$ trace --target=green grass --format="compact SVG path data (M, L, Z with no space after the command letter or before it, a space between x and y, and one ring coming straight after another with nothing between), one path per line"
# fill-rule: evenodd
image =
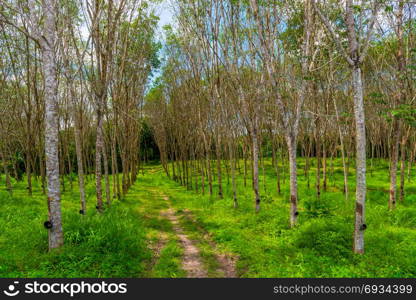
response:
M303 161L299 159L299 226L293 229L289 229L289 190L287 178L282 190L281 195L277 195L275 177L269 160L265 161L265 177L261 177L262 208L259 214L254 214L254 199L250 186L252 181L248 180L245 188L241 174L238 178L238 187L239 209L233 209L231 184L227 184L225 172L223 180L225 199L200 195L166 179L162 173L152 175L155 186L168 195L178 210L188 209L192 211L200 225L213 235L215 242L225 251L232 252L239 256L238 271L241 277L416 277L416 206L415 183L406 181L406 200L393 212L387 210L388 193L384 191L389 187L388 167L385 161L376 161L372 170L368 174L368 185L371 189L367 195L367 210L366 251L364 255L353 255L352 250L352 234L353 228L355 179L352 173L349 179L350 196L347 203L342 192L343 176L340 160L336 161L332 176L328 181L328 190L317 199L314 187L315 181L315 168L310 171L311 188L308 190L306 179L303 174ZM216 184L214 188L214 196L217 190ZM350 172L355 171L351 165Z
M13 183L13 196L9 196L2 185L0 192L0 256L0 277L138 277L144 274L146 261L150 259L151 255L147 249L143 219L132 207L127 201L117 201L100 216L95 210L95 204L93 182L92 179L87 186L87 196L88 204L86 216L80 216L79 211L79 194L74 185L74 190L70 191L67 184L67 190L62 196L62 203L65 246L57 251L48 252L47 245L47 231L43 227L43 223L47 218L46 197L42 195L40 186L35 181L33 196L29 197L25 188L26 184L22 182Z
M141 216L146 234L146 238L149 244L157 245L160 241L163 245L158 257L154 257L148 264L147 271L143 277L170 278L183 277L187 274L181 269L181 260L183 252L178 239L174 233L170 221L160 215L162 211L168 209L168 205L156 188L153 184L153 179L150 175L145 177L141 176L139 180L130 190L125 199L125 203L128 203Z
M157 278L177 278L186 277L185 272L181 269L180 265L181 257L183 252L179 245L178 240L170 240L161 251L160 257L148 277Z
M162 195L168 195L185 232L200 250L201 257L210 277L216 277L217 263L214 252L232 253L238 257L237 270L240 277L416 277L416 182L406 182L406 197L404 203L399 203L396 211L387 211L389 180L387 162L375 160L372 168L368 166L367 221L368 228L365 235L365 255L352 254L352 235L354 216L354 166L350 166L349 186L350 194L349 200L345 201L342 191L343 175L340 160L335 160L332 173L328 165L328 190L317 199L315 191L315 168L310 169L310 189L303 171L304 160L299 158L299 225L293 229L289 229L289 180L282 181L282 194L276 193L276 179L270 160L265 160L265 176L260 168L260 183L262 200L260 213L254 214L254 199L249 178L245 188L242 173L237 177L239 208L233 209L231 180L223 170L224 199L218 199L216 182L214 186L214 196L202 195L186 188L167 178L159 165L149 165L121 201L117 201L100 216L95 211L95 199L94 180L90 177L87 187L88 213L84 217L79 215L79 194L75 183L71 192L68 182L62 200L65 246L60 250L49 253L47 249L47 232L42 226L47 217L46 197L42 195L40 185L35 181L33 197L28 197L25 182L13 182L13 196L9 196L4 187L4 175L0 180L0 277L182 277L187 274L181 269L182 249L169 221L160 214L169 207ZM209 233L216 245L216 250L205 240L201 228ZM152 255L149 246L162 245L159 255ZM190 210L196 223L184 217L184 209Z
M218 273L219 264L215 255L216 251L209 242L204 235L205 233L188 217L181 211L178 212L180 223L185 233L196 245L200 252L200 256L203 264L207 272L207 277L223 277L223 274Z

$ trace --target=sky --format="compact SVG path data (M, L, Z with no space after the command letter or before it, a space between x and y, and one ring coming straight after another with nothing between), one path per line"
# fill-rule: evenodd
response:
M160 18L159 23L159 30L160 32L164 31L162 30L163 26L168 25L166 24L171 24L173 20L173 14L171 6L170 8L171 3L172 2L168 0L164 0L161 4L159 4L156 10L156 13L159 17Z
M159 20L158 27L159 34L158 38L162 43L163 44L165 40L165 38L163 30L163 26L174 23L173 22L173 12L171 7L172 3L173 0L163 0L163 2L159 4L158 5L155 10L156 15L159 16ZM154 83L155 79L161 75L161 69L157 69L154 73L150 80L151 85ZM159 53L160 59L163 56L162 51L162 49Z

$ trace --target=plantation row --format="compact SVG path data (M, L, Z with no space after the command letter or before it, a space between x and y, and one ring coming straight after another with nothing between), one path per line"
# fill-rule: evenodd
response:
M253 213L252 190L250 185L245 186L243 170L237 172L236 181L239 203L238 209L233 209L233 189L225 174L223 185L223 199L201 193L202 185L197 193L195 185L192 190L166 178L163 168L159 165L146 166L144 172L121 200L116 200L100 214L95 208L95 181L91 177L86 183L87 210L85 215L79 215L79 190L76 184L71 190L68 177L65 178L67 188L62 194L62 202L65 245L59 252L46 252L47 231L42 224L47 218L40 180L34 181L32 198L28 199L25 181L13 181L13 197L4 189L4 175L0 180L0 225L3 230L0 234L0 277L183 277L188 276L180 264L184 257L184 252L168 221L161 216L167 208L165 197L169 197L186 234L195 241L208 277L221 277L225 275L215 273L218 266L214 257L218 254L235 256L237 277L414 277L416 273L416 264L414 252L416 237L416 187L413 180L406 185L406 200L393 211L385 209L388 198L388 163L383 160L374 160L368 183L366 255L356 257L351 251L352 243L351 239L354 205L352 200L345 201L342 190L343 176L341 160L333 160L333 173L328 176L327 191L317 198L313 178L309 183L303 172L299 172L299 225L291 230L287 212L289 205L286 199L290 192L288 180L282 182L280 195L277 191L274 172L270 158L264 158L264 176L260 177L262 208L258 214ZM205 240L207 233L218 246L214 249ZM350 191L354 190L354 171L349 175ZM212 193L217 194L219 189L215 180ZM305 160L300 158L299 167L303 167ZM252 179L249 174L246 179L249 184ZM281 172L288 172L286 165ZM314 174L316 165L310 168Z
M302 224L305 205L319 205L324 213L332 205L324 201L334 189L342 192L347 206L354 202L353 210L345 210L353 235L351 242L353 253L364 254L364 236L372 220L366 217L367 201L375 189L388 194L379 195L380 207L393 211L412 199L411 180L415 176L413 167L416 154L415 70L416 66L416 7L413 1L343 1L287 0L283 1L181 0L172 2L173 24L163 27L163 34L159 37L157 10L161 1L117 0L18 1L0 0L0 154L3 183L12 200L24 179L28 199L35 197L34 186L39 184L48 204L44 224L47 229L50 250L64 246L64 219L62 213L62 195L74 188L79 190L78 217L89 222L88 213L104 214L114 202L128 196L132 186L140 183L138 176L151 176L145 166L150 160L159 160L167 178L214 200L224 201L230 192L234 201L229 213L237 213L248 190L251 198L253 218L264 210L270 209L266 204L273 196L281 199L281 209L294 233ZM371 181L377 172L384 172L383 181L372 187ZM175 215L170 211L171 221L176 222ZM86 199L93 196L94 205Z

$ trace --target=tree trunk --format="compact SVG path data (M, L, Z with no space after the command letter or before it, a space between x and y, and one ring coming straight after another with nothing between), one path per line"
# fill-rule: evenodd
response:
M230 142L229 140L229 150L231 169L231 176L232 182L233 198L234 202L233 203L234 208L236 208L238 207L237 194L236 184L235 173L235 162L234 151L231 140Z
M400 131L401 127L400 122L397 118L393 118L393 137L391 154L390 163L390 194L388 206L390 210L394 209L396 206L397 183L397 169L399 154Z
M216 147L216 163L217 171L218 189L218 195L221 200L223 197L222 177L221 164L221 144L220 146L221 140L219 134L218 135Z
M97 115L97 122L96 145L96 149L95 160L96 164L95 168L96 180L96 189L97 207L96 207L99 212L102 212L103 207L102 194L102 166L101 159L102 161L103 138L103 121L100 108L98 108ZM101 102L101 99L97 100ZM101 104L96 104L99 105Z
M276 184L277 192L280 196L281 192L280 179L280 174L279 169L277 155L276 150L275 139L274 141L271 131L270 133L270 137L272 140L272 164L275 170L276 176Z
M118 200L120 197L120 192L119 183L117 179L118 173L117 157L116 150L116 139L115 135L116 130L114 127L111 142L111 158L112 170L113 190L113 197L114 199L117 195Z
M336 116L338 127L338 131L340 140L341 152L343 168L344 184L344 189L345 199L347 202L348 198L348 173L345 154L344 140L339 119L339 115L337 106L335 98L334 99L334 105Z
M399 201L402 202L404 201L404 197L405 193L404 192L405 178L405 174L406 154L406 145L408 137L408 131L407 133L403 135L401 143L401 158L400 177L400 194Z
M105 180L106 199L107 206L111 204L110 181L109 180L109 169L108 165L107 148L105 144L104 143L102 150L104 166Z
M317 119L316 124L316 135L315 139L316 159L317 166L316 167L316 179L315 183L316 187L316 192L317 198L320 198L321 190L320 180L321 180L320 174L321 172L321 149L320 136L320 132L319 119Z
M2 161L3 168L5 176L5 180L6 188L10 195L12 195L12 188L10 180L10 177L8 169L8 165L7 165L5 157L3 152L0 152L1 157Z
M75 107L73 109L74 113L75 125L74 131L75 139L75 144L77 159L78 180L79 186L81 209L80 213L84 215L86 212L85 186L84 179L84 169L83 165L82 146L82 137L80 119L78 115L78 113ZM71 95L72 98L75 95ZM73 101L73 104L75 104L75 101Z
M260 197L259 193L258 162L259 157L258 142L257 129L254 125L253 127L254 127L252 131L252 152L253 158L252 156L253 166L253 188L255 196L255 209L256 213L258 213L260 209Z
M323 188L326 193L327 189L327 154L326 143L324 140L323 145L323 165L322 163L323 171Z
M201 183L202 195L205 195L205 177L204 164L205 164L204 160L201 159L200 161L201 175Z
M51 228L49 228L49 250L63 246L63 235L61 213L61 205L59 175L59 160L58 153L59 149L58 114L58 99L55 49L54 48L57 36L56 27L56 3L52 0L44 0L43 8L45 17L44 24L44 42L42 42L42 63L45 81L44 86L45 110L45 143L46 165L46 174L48 182L48 201L49 221L51 224Z
M364 230L366 229L365 218L366 179L366 143L365 120L363 97L363 89L361 75L361 68L356 64L352 69L354 96L354 110L356 129L356 202L355 217L354 240L354 253L364 253Z
M297 173L296 150L296 139L290 136L286 136L287 142L289 159L290 179L290 205L291 203L290 210L290 224L292 228L297 224L297 218L298 214L297 207L298 198L297 179Z

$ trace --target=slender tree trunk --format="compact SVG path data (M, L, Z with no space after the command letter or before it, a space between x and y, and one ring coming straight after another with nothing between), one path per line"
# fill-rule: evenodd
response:
M261 145L262 144L260 141L260 162L262 170L263 184L263 190L265 194L267 192L266 181L265 174L264 161L264 157Z
M61 201L59 175L59 159L58 154L59 150L58 113L58 98L55 49L54 48L57 36L56 25L56 17L57 3L52 0L44 0L43 8L45 17L44 24L44 42L42 42L42 63L45 81L44 88L45 110L45 143L46 165L46 174L48 181L48 206L50 227L49 230L49 250L63 246L63 236L61 212Z
M289 136L286 137L287 141L289 159L290 179L290 224L292 228L297 224L298 211L297 210L298 195L297 182L297 173L296 150L296 138Z
M326 193L327 190L327 154L326 143L324 140L323 145L323 188Z
M27 184L28 184L27 188L29 196L32 196L32 164L31 143L32 137L30 133L31 121L30 113L28 113L27 116L27 122L26 126L27 131L26 144L26 164ZM30 98L28 100L30 103Z
M406 50L403 41L403 33L404 29L403 22L403 13L404 5L406 1L400 0L398 10L396 14L397 22L397 36L398 44L396 56L397 62L398 62L397 73L399 80L399 104L405 103L406 99L406 74L405 70L406 66L406 59L404 56ZM400 195L399 199L402 203L404 199L404 182L405 172L406 146L409 130L403 134L401 142L401 156L400 179ZM403 126L403 130L406 128Z
M223 197L222 177L221 162L221 144L220 146L221 140L219 134L218 135L216 147L216 161L217 171L218 189L218 195L221 200Z
M75 107L73 109L74 112L75 122L74 136L75 134L75 144L77 159L78 180L79 186L80 196L81 208L80 213L84 215L85 213L86 215L86 201L85 194L84 171L83 163L82 148L82 140L81 142L82 136L81 131L80 118L78 117L78 113ZM72 97L74 96L73 94Z
M231 175L232 183L233 197L234 203L233 201L234 208L236 208L238 207L237 194L236 186L235 171L235 163L234 150L232 145L232 141L230 139L229 144L229 150L231 169Z
M30 150L29 149L31 148L30 143L30 137L28 137L29 142L28 140L26 159L26 165L27 183L28 184L27 188L29 196L32 196L32 174L31 165L32 163Z
M408 137L408 133L407 133L403 135L401 143L401 158L400 177L400 194L399 201L402 202L404 201L404 197L405 195L404 191L405 179L405 174L406 154L406 145Z
M30 38L26 37L26 60L27 74L26 83L28 87L27 91L27 101L28 105L26 111L26 167L27 181L28 185L27 188L29 196L33 195L32 194L32 151L31 142L33 137L32 136L31 125L32 127L32 108L31 95L30 78L31 74L30 69L29 43L29 39Z
M200 161L201 173L201 185L202 195L205 195L205 173L204 168L205 170L204 166L205 162L201 159Z
M7 163L3 152L0 152L1 157L2 161L3 168L5 176L5 180L6 188L10 195L12 195L12 187L10 179L10 177L8 169L8 165Z
M259 186L258 161L259 157L258 140L258 135L256 126L253 126L252 135L252 152L253 158L252 156L253 166L253 188L255 196L255 210L257 214L260 210L260 203Z
M397 184L397 168L399 156L400 131L401 127L399 122L401 121L394 117L393 124L393 135L391 155L390 162L390 194L388 206L390 210L394 209L396 206Z
M39 147L39 163L41 179L42 194L45 195L46 195L46 171L45 173L46 168L44 160L43 150L42 152L41 147ZM39 135L39 142L41 145L41 138Z
M309 190L310 188L310 178L309 174L310 166L310 160L312 149L312 142L310 138L309 140L307 153L305 165L305 170L307 181L307 186Z
M275 170L276 176L276 184L277 192L280 196L281 191L280 180L280 174L279 169L275 142L272 136L271 131L270 134L272 141L272 164Z
M315 144L316 154L316 161L317 165L316 170L316 192L317 198L319 198L321 193L320 177L321 169L321 150L320 135L319 118L316 122L316 131L317 129L315 140L316 146Z
M109 169L108 164L107 149L106 144L104 144L102 150L104 166L105 180L106 199L107 206L111 204L110 181L109 178Z
M339 137L340 139L341 152L343 168L344 184L344 189L345 199L347 202L348 198L348 171L346 161L345 153L344 140L339 119L339 115L337 106L335 98L334 99L334 106L337 120Z
M103 208L102 191L102 163L103 137L103 121L100 108L98 108L97 115L97 122L96 145L95 164L96 184L96 189L97 207L96 207L99 212L102 212ZM97 100L101 102L101 98Z
M62 141L58 144L60 144L58 155L59 159L59 165L62 190L62 192L64 192L66 191L65 186L65 173L64 156L63 143ZM58 125L58 132L62 131L60 129L59 123ZM61 134L60 140L64 140L63 139Z
M112 136L111 147L111 157L112 171L113 191L113 197L114 199L117 195L117 198L120 198L120 193L118 184L116 176L117 176L118 172L116 148L115 133L115 128Z
M208 170L207 168L208 174L209 190L210 195L212 196L213 192L213 186L212 181L213 183L212 177L212 173L211 162L208 152L207 154L207 164Z
M354 100L354 109L356 128L356 203L355 216L354 239L354 253L364 253L364 230L366 229L365 218L366 181L366 143L365 120L363 94L363 89L361 75L361 68L356 64L352 69L353 78Z
M248 186L247 185L247 153L245 149L247 148L244 146L243 145L243 149L244 165L244 187Z
M411 170L414 160L414 158L416 154L416 143L414 143L414 147L412 151L411 149L409 161L408 164L407 177L409 184L411 181Z

